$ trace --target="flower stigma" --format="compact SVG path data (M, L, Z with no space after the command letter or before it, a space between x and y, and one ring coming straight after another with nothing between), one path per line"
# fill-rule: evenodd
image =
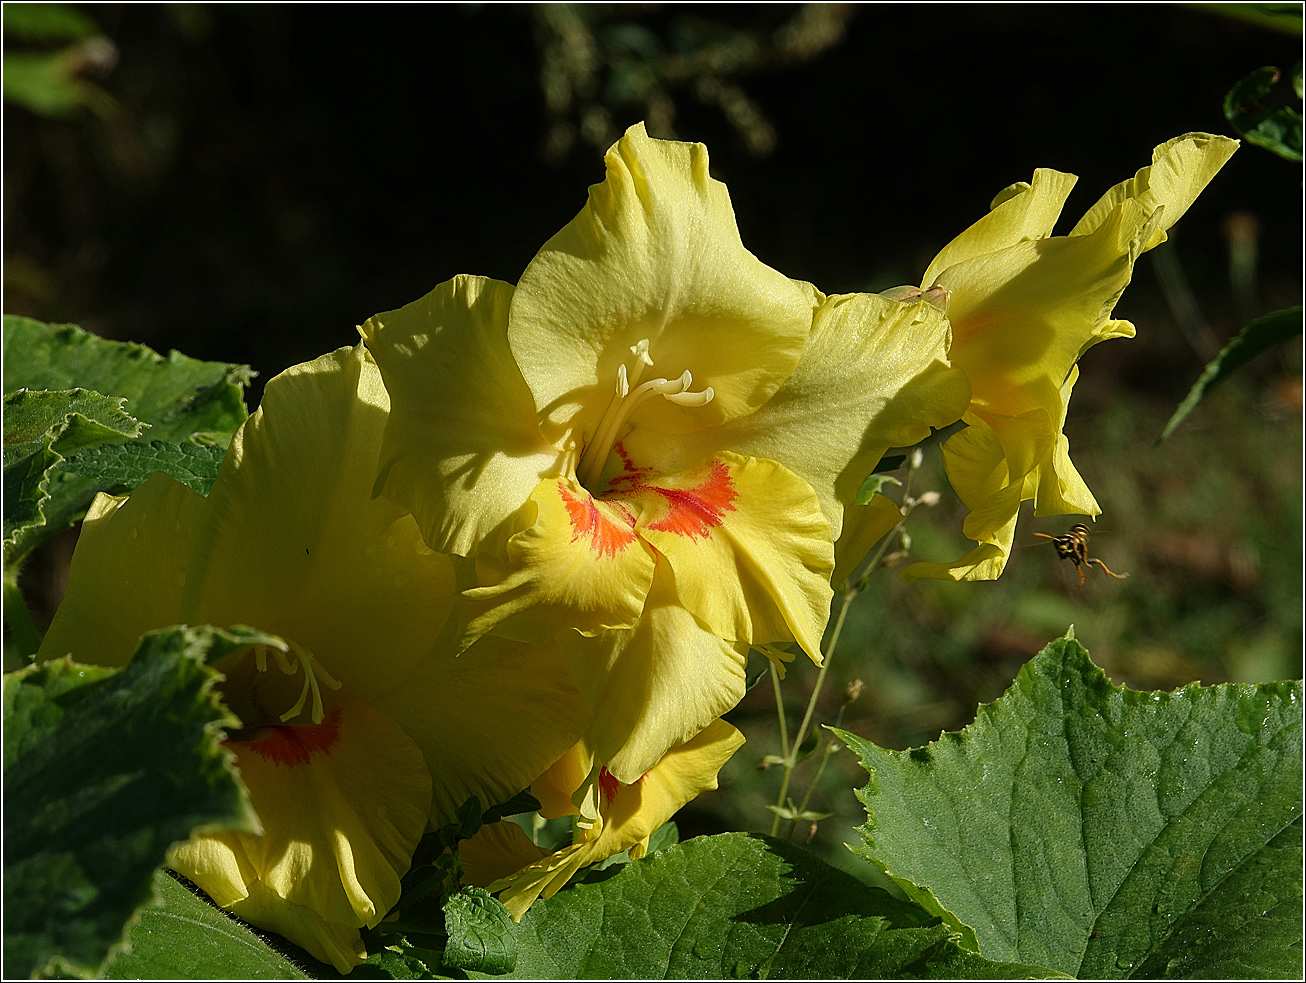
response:
M635 357L634 372L628 372L625 362L618 367L615 391L590 443L582 455L577 467L580 483L591 490L595 489L621 429L634 411L649 398L658 395L678 405L692 407L707 405L714 397L714 390L709 386L698 392L691 392L692 374L686 369L677 379L657 378L638 384L645 368L654 364L649 352L649 339L642 339L629 349Z

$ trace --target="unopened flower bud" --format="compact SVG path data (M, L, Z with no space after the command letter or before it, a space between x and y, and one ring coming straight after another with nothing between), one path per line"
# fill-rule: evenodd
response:
M918 504L926 506L933 506L938 504L941 497L939 491L930 490L921 494L917 500Z
M859 678L854 678L846 687L844 697L844 704L847 705L856 701L860 696L864 687L864 682Z
M886 556L882 562L882 566L886 568L891 568L906 559L909 554L903 550L898 550Z
M895 301L908 302L913 301L921 297L923 292L920 288L908 285L894 287L881 291L879 295Z
M923 461L923 450L918 447L913 450L911 455L910 464L911 470L919 469Z

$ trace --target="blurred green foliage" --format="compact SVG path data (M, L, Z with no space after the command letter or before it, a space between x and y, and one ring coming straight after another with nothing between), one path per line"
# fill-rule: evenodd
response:
M739 27L714 19L701 9L677 11L662 33L638 20L639 12L659 5L542 3L532 7L542 64L540 78L550 124L545 141L545 156L557 159L571 151L578 134L587 145L602 152L623 132L616 120L632 116L645 120L649 134L662 139L680 138L675 125L678 99L689 93L700 103L718 108L752 154L765 155L774 149L777 134L760 106L748 95L741 81L748 76L812 60L842 40L857 5L845 3L807 3L773 28L761 23Z
M1302 113L1285 104L1289 87L1299 103L1302 99L1302 64L1299 60L1292 76L1291 85L1276 86L1281 76L1279 69L1271 66L1258 69L1241 80L1229 91L1224 104L1225 116L1243 138L1288 160L1298 162L1303 161Z
M95 22L85 14L66 4L50 3L9 3L3 7L3 32L5 39L3 59L3 93L5 101L24 107L39 115L54 118L69 118L85 107L102 116L111 115L116 102L104 89L86 80L84 76L107 74L117 61L117 49L109 39L101 35ZM46 50L10 50L13 43Z

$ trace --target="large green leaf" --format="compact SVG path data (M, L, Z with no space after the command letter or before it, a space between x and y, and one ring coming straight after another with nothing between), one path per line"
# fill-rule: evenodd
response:
M1154 975L1298 977L1301 966L1302 683L1185 687L1172 693L1137 692L1112 685L1071 635L1052 643L1022 669L1010 690L992 705L981 707L974 724L923 748L900 752L883 749L841 732L871 775L860 796L868 811L864 854L920 903L965 929L977 951L991 959L1030 962L1082 977L1104 979Z
M24 976L62 971L90 976L120 941L133 913L152 898L152 877L171 846L204 829L254 829L257 824L221 739L221 728L239 724L222 705L213 687L220 675L205 663L253 640L278 641L250 630L176 627L145 635L130 664L118 670L75 664L66 659L30 666L4 678L4 960L7 973Z
M128 412L151 426L150 439L179 443L200 432L219 436L223 444L246 417L242 393L253 374L247 366L196 360L174 351L165 357L142 345L101 339L73 325L51 325L23 317L5 316L3 325L4 391L8 393L18 388L60 390L80 387L127 399Z
M268 945L243 924L196 895L162 871L154 875L156 903L142 908L139 919L130 929L124 950L111 956L99 975L104 979L309 979L308 975Z
M35 392L20 389L4 397L4 445L3 456L5 505L3 523L5 562L16 552L18 543L46 525L54 469L66 456L108 441L123 441L140 435L143 425L124 411L122 398L107 397L86 389Z
M131 486L151 463L193 488L207 490L214 451L189 449L205 445L224 447L247 415L241 393L252 375L247 366L193 360L174 351L164 358L143 345L103 340L72 325L49 325L23 317L5 316L3 326L4 390L7 394L19 389L61 391L84 389L126 402L125 410L150 428L127 444L82 450L66 447L61 463L46 454L28 459L30 468L14 476L29 481L40 467L46 476L42 489L40 522L18 521L11 534L11 504L26 516L32 505L28 496L8 501L10 454L6 450L5 566L17 566L36 544L80 519L98 491L121 491Z
M214 444L180 443L167 443L160 441L134 441L129 443L106 445L86 449L60 465L60 469L92 481L107 491L131 489L147 480L155 471L163 471L200 494L206 495L217 475L225 453L222 447Z
M1044 978L1052 974L1040 968L990 962L957 946L950 928L919 908L861 883L802 849L779 840L735 833L693 839L622 867L609 878L575 886L531 907L518 928L515 978L792 978L847 979L921 977L930 978Z
M1303 332L1303 308L1298 306L1271 313L1253 321L1228 343L1206 367L1185 398L1167 423L1158 442L1166 439L1208 393L1238 369L1266 351Z

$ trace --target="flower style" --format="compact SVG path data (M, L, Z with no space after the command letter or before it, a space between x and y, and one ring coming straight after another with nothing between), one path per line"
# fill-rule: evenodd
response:
M970 425L944 443L944 462L950 481L970 513L962 529L978 546L956 562L912 564L904 573L905 580L928 577L958 581L997 579L1013 545L1019 503L1033 499L1036 515L1101 513L1096 501L1071 462L1063 426L1081 355L1099 341L1135 335L1134 325L1111 317L1139 255L1157 245L1237 148L1237 140L1193 132L1156 147L1151 164L1108 191L1065 236L1052 237L1052 229L1076 178L1050 169L1037 169L1031 182L1014 184L995 197L990 212L945 247L927 268L920 290L900 291L896 296L930 295L946 308L954 334L949 358L967 375L973 393L963 420Z
M704 146L650 139L639 124L607 151L605 182L591 188L588 204L533 259L517 284L460 276L400 310L377 315L360 328L394 402L376 490L413 512L431 548L468 558L476 586L466 590L468 639L487 632L536 643L559 639L595 718L586 739L594 766L580 794L592 820L600 768L628 785L740 700L749 646L795 641L814 661L828 614L834 538L864 476L888 447L912 443L959 416L969 395L961 375L947 366L947 320L927 302L905 305L870 295L829 297L766 266L742 246L726 187L711 178Z
M490 638L459 656L449 640L438 642L451 611L455 581L450 559L427 549L410 514L370 493L389 403L375 366L360 345L290 369L269 383L262 405L236 434L207 500L160 473L125 498L99 496L83 526L63 601L39 656L113 665L128 661L142 632L177 623L254 626L285 639L285 649L248 648L221 659L223 697L244 725L227 739L263 832L202 835L175 849L169 862L225 907L256 925L276 931L344 973L365 956L358 929L375 926L399 898L400 882L422 833L454 819L458 807L474 794L484 804L508 800L579 738L585 711L559 652Z
M729 724L717 719L691 740L668 751L652 769L633 784L624 784L603 771L598 821L591 826L580 825L574 843L551 854L531 843L519 826L506 822L483 827L473 838L459 845L466 883L496 891L516 922L538 897L552 898L581 868L629 849L632 860L645 855L651 834L702 791L716 788L719 769L744 742L743 736ZM541 805L540 814L546 818L580 814L571 798L584 782L590 769L583 746L578 746L560 759L531 788Z

